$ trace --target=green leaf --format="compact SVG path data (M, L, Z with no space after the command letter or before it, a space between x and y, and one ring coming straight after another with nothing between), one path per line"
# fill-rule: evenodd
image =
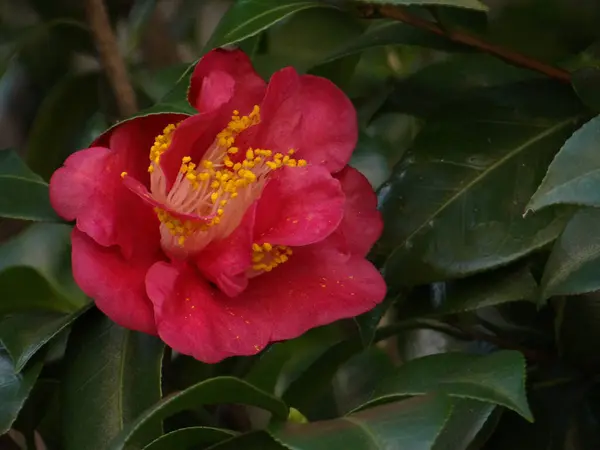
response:
M407 396L421 395L437 392L460 398L469 398L501 405L513 410L528 420L533 420L528 406L525 388L525 360L518 351L499 351L486 356L462 353L444 353L427 356L412 360L399 367L394 375L386 379L375 389L370 402L362 406L361 409L375 403L393 400Z
M600 145L600 115L585 124L570 137L553 160L544 179L527 206L528 210L535 211L550 205L561 204L570 204L590 206L600 206L600 155L597 150Z
M213 48L230 45L257 34L298 11L318 7L333 7L322 2L314 0L288 0L284 2L277 0L237 0L220 21L205 48L203 53Z
M75 151L88 122L99 109L99 92L100 74L95 73L68 75L56 85L44 99L36 115L28 138L26 158L28 165L37 173L45 179L49 179L52 173L61 165L68 155Z
M384 4L404 6L412 5L425 6L444 6L462 8L483 11L487 11L488 7L482 2L478 0L358 0L362 2L374 4Z
M285 450L290 449L278 443L264 431L255 431L257 432L252 432L239 436L233 438L214 445L206 450Z
M293 356L291 346L286 343L279 343L271 345L266 351L261 353L259 358L245 377L245 381L264 391L272 393L274 392L280 374L284 366Z
M86 303L85 296L75 284L71 273L70 236L72 228L66 225L56 224L33 224L25 230L0 246L0 291L9 294L4 296L0 306L0 316L4 314L35 309L68 313L76 310Z
M383 317L395 299L391 297L388 297L371 310L353 318L354 323L356 324L361 341L362 344L365 348L370 346L374 338L377 328Z
M522 218L526 203L544 174L545 169L564 140L573 130L579 107L571 93L555 85L536 82L534 90L529 82L480 90L470 99L449 105L426 125L394 170L393 176L379 189L379 201L385 224L384 232L375 249L375 259L380 264L391 290L403 285L414 285L463 277L508 264L552 242L562 229L570 211L554 210Z
M173 431L157 439L145 447L144 450L178 450L197 449L199 444L209 444L216 443L235 436L237 433L226 429L206 427L190 427Z
M436 49L446 51L469 51L467 47L454 43L448 39L397 21L389 20L378 20L373 22L369 28L362 34L354 39L348 40L334 52L318 63L322 64L359 53L374 48L391 45L410 45Z
M594 67L584 67L572 73L571 81L574 89L583 103L593 111L600 112L600 68Z
M521 300L534 300L537 293L538 286L529 269L521 267L517 268L509 267L451 282L445 283L442 303L434 306L433 302L419 301L406 302L399 307L399 314L404 320L416 317L428 317L454 314Z
M108 448L112 450L128 449L130 445L143 445L149 443L144 434L159 427L162 420L181 411L196 408L203 405L226 403L235 403L255 406L271 412L276 418L284 420L288 417L288 408L281 400L265 392L258 389L244 381L233 377L220 377L207 380L197 384L168 398L148 409L117 436Z
M89 309L91 303L70 314L65 314L53 312L33 312L8 315L0 319L0 341L12 359L15 366L15 371L20 372L31 358L46 344L69 326L82 314Z
M49 200L48 184L30 170L13 150L0 150L0 196L0 217L27 220L56 222L61 220L54 211Z
M290 383L282 397L286 403L302 412L308 411L313 404L322 397L323 393L331 384L333 378L340 367L354 355L363 349L363 345L358 335L350 339L339 342L331 346L294 380Z
M300 425L288 423L280 428L273 427L270 431L277 441L294 450L320 450L341 449L364 450L408 449L413 450L430 450L451 413L451 401L445 396L424 396L372 408L337 419Z
M469 399L456 399L453 404L452 413L443 430L437 438L432 450L465 450L469 449L470 444L475 440L489 422L494 420L493 414L497 407L496 405Z
M598 232L600 225L600 210L593 208L586 208L577 212L569 222L561 235L554 245L552 252L546 264L541 283L541 299L546 299L554 295L571 295L591 292L600 289L600 236Z
M161 397L161 368L164 344L156 337L122 328L96 310L92 310L76 323L70 336L65 357L65 372L61 380L62 396L61 410L64 428L64 449L69 450L105 450L110 440L131 423L147 408L159 401ZM148 443L160 435L162 427L158 424L141 432Z
M15 371L10 359L4 352L0 350L0 436L9 431L13 423L16 419L40 373L44 363L40 360L33 364L20 374Z

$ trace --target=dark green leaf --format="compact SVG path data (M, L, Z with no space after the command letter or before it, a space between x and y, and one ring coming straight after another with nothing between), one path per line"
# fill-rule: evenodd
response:
M450 418L445 425L441 433L436 440L432 450L467 450L470 445L484 428L487 423L495 419L492 415L497 408L496 405L469 399L457 399L454 402Z
M290 449L289 447L285 447L277 442L263 431L258 431L245 434L222 442L208 448L207 450L284 450Z
M83 75L68 75L52 89L48 96L46 96L37 113L28 137L26 158L28 165L45 179L49 179L52 173L59 167L69 154L75 151L89 120L99 110L99 89L100 75L96 73L90 73Z
M395 298L389 297L374 308L373 309L354 318L353 319L358 329L358 332L363 346L366 347L370 346L374 338L376 330L383 317L393 302Z
M122 328L96 310L92 310L76 323L71 333L65 357L66 365L64 375L61 380L62 394L62 409L65 445L65 450L105 450L108 443L145 410L161 399L161 367L164 345L158 338ZM161 434L160 423L141 431L145 442L150 442Z
M433 6L444 6L462 8L474 10L486 11L488 8L484 3L478 0L358 0L362 2L376 4L386 4L404 6L412 5Z
M577 212L569 222L561 235L554 245L552 252L547 262L541 284L541 295L543 299L556 295L570 295L591 292L600 289L600 236L598 232L600 225L600 210L593 208L586 208Z
M565 299L561 314L561 320L557 327L557 338L562 357L574 366L593 372L600 370L600 354L596 350L600 344L600 302L600 294L595 292Z
M511 267L454 281L445 283L443 289L443 293L440 303L435 305L433 301L418 301L406 302L400 306L400 316L404 319L409 319L415 317L421 317L438 316L476 310L482 308L522 300L534 300L537 293L538 286L529 269L525 268L516 268Z
M290 384L283 395L283 399L291 406L302 412L308 411L313 404L322 397L324 391L329 387L334 376L340 367L354 355L362 350L363 345L359 336L356 336L350 339L342 341L330 347L320 356Z
M576 92L584 104L586 104L592 110L596 112L600 112L600 68L594 67L584 67L572 73L572 83Z
M374 48L391 45L411 45L424 47L447 51L468 51L467 47L454 43L448 39L397 21L387 20L378 20L373 23L363 34L351 40L348 40L342 45L318 64L321 64L359 53Z
M16 373L8 355L0 350L0 435L4 434L9 430L16 419L38 377L43 365L41 360L33 364L21 373Z
M71 314L65 314L54 312L33 312L8 315L0 319L0 341L13 360L16 372L20 372L31 358L47 343L68 327L83 313L88 310L91 304L89 304Z
M280 428L273 428L270 432L278 441L295 450L322 450L341 449L364 450L408 449L413 450L430 450L451 413L451 401L443 396L424 396L372 408L334 420L318 422L302 425L288 423Z
M383 381L376 389L370 402L360 408L366 407L374 403L401 398L407 396L428 394L434 392L440 392L454 397L474 399L501 405L517 412L528 420L532 420L525 391L525 360L520 353L513 351L499 351L485 356L463 353L444 353L427 356L410 361L398 368L396 373Z
M573 134L565 143L552 162L544 179L527 206L527 209L535 211L547 206L557 204L571 204L593 206L600 206L600 154L597 150L600 145L600 116L591 120Z
M149 443L145 434L159 427L163 419L184 410L193 409L203 405L226 403L236 403L256 406L271 412L277 419L286 419L288 415L288 408L281 400L265 392L258 389L242 380L231 377L219 377L204 381L174 395L148 409L133 422L115 439L111 443L109 450L118 450L127 449L129 445L143 445Z
M20 311L35 309L68 313L76 310L86 303L85 297L73 280L70 263L70 242L71 226L56 224L33 224L20 234L0 246L0 291L5 293L0 306L0 315Z
M205 47L205 51L215 48L233 44L247 38L255 35L296 12L310 8L332 6L316 0L288 0L284 2L277 0L239 0L230 8L221 20Z
M12 150L0 150L0 217L37 221L47 221L56 222L61 220L50 206L48 184L30 170L18 156Z
M219 442L232 437L238 433L225 429L206 427L191 427L177 430L164 435L146 446L143 450L186 450L197 449L199 444L209 444Z
M552 242L561 230L568 216L568 211L553 210L526 218L522 217L527 202L544 174L545 169L566 137L572 132L579 107L570 93L555 85L522 83L513 85L482 90L471 99L450 105L427 124L396 168L391 178L379 190L380 207L385 221L384 233L375 250L376 260L383 265L383 271L391 289L404 285L413 285L462 277L508 264Z
M266 351L261 353L259 358L245 377L245 381L264 391L273 393L283 367L292 357L292 348L286 343L279 343L271 345Z

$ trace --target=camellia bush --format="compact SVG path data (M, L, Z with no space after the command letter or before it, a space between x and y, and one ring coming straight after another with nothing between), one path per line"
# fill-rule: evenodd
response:
M598 450L600 446L600 147L600 3L592 0L215 0L203 2L171 0L7 0L0 8L0 143L0 287L0 449L19 450Z

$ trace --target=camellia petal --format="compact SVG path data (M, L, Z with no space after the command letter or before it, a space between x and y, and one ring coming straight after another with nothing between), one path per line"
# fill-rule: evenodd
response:
M269 316L245 296L228 297L205 281L197 271L186 265L179 266L163 263L157 263L149 270L146 280L147 292L153 303L159 336L172 348L207 363L216 363L229 356L257 354L269 343L271 325Z
M304 167L284 167L274 173L264 190L258 204L255 238L256 242L261 244L267 242L290 246L308 245L322 240L331 234L339 225L343 217L345 198L338 180L332 177L328 170L321 166L308 166Z
M95 300L97 307L115 322L123 327L151 334L157 334L152 306L146 294L145 287L145 276L148 269L153 262L155 258L138 259L134 262L125 260L117 248L107 248L99 245L81 231L74 229L72 236L72 262L74 278L78 285L87 295Z
M159 244L158 222L151 206L139 201L123 184L121 174L125 172L136 176L147 186L149 179L147 171L148 151L155 137L165 125L184 116L168 114L149 116L129 121L119 125L105 135L102 139L111 148L93 147L75 153L66 160L63 166L54 173L50 181L50 200L57 213L67 220L76 220L78 229L86 233L102 246L118 245L128 258L138 251L143 254L154 253Z
M179 267L159 262L150 269L147 279L147 291L154 305L159 335L169 345L180 352L191 355L204 362L213 363L234 355L249 355L257 353L270 342L294 338L314 327L324 325L340 319L355 316L371 309L385 297L386 287L380 274L369 262L359 257L347 257L335 251L321 251L314 253L308 249L300 252L274 271L252 279L243 294L232 299L211 286L189 267Z
M357 141L357 118L353 105L343 92L329 80L311 75L298 75L292 67L277 71L270 80L265 97L261 105L261 123L249 142L250 146L263 146L275 151L285 152L290 148L296 149L298 157L305 159L310 163L323 165L331 172L339 172L348 162Z
M382 233L383 227L383 221L380 213L377 209L377 198L365 176L355 169L349 166L333 176L340 181L346 199L343 220L328 241L338 239L338 247L358 256L365 256Z
M204 56L196 65L192 74L190 86L188 93L188 101L201 113L212 111L233 102L238 105L231 107L240 110L251 109L254 104L258 104L264 95L266 84L262 78L256 73L248 56L240 50L234 50L216 49Z

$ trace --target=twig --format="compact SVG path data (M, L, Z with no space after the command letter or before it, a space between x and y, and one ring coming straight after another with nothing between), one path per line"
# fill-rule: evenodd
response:
M134 91L129 79L124 61L119 51L117 40L113 32L103 0L86 0L86 12L88 21L99 53L105 70L115 95L118 107L121 115L126 117L134 114L137 110L136 100Z
M540 73L563 82L570 83L571 79L570 73L562 69L555 67L500 46L485 42L476 37L460 31L446 30L433 22L414 16L400 7L389 5L371 5L368 13L373 14L377 13L381 16L393 19L423 29L427 30L440 36L446 37L454 42L463 44L472 47L501 58L514 65L520 66Z

